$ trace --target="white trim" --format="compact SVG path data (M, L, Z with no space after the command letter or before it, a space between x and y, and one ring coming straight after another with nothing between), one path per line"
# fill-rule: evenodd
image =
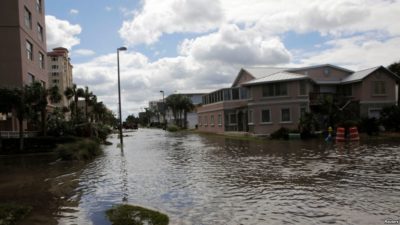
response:
M395 104L398 102L391 100L385 100L379 101L380 100L376 101L360 101L359 104Z
M236 121L237 119L237 117L236 113L229 113L228 115L228 119L229 125L237 125L237 121L235 123L231 123L231 115L235 115Z
M254 110L252 109L248 109L248 116L247 121L248 119L248 125L253 125L254 123ZM251 115L252 120L250 123L250 117L249 119L250 116Z
M248 103L248 106L255 106L272 105L286 104L295 103L309 103L309 100L307 99L299 99L295 100L282 101L272 102L266 102L268 101L262 102L252 103Z
M280 123L292 123L292 115L291 108L289 107L282 107L280 110ZM283 121L282 118L283 120L282 116L283 118L282 114L282 110L285 110L283 109L288 109L289 111L289 121Z
M261 108L260 111L260 124L272 124L271 111L271 109L269 108ZM262 118L262 114L264 113L261 113L265 110L268 110L269 114L269 121L263 122Z
M272 122L261 122L260 125L272 125L274 123Z

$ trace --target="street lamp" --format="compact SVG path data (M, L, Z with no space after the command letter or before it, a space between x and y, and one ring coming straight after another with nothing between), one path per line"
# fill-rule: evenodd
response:
M118 89L119 107L119 128L120 140L121 150L123 147L123 143L122 126L122 121L121 104L121 99L120 82L120 71L119 56L119 52L121 51L125 51L128 49L125 47L121 47L117 49L117 59L118 77Z
M164 98L164 91L162 90L160 90L160 93L162 93L163 99L163 123L164 123L163 128L165 131L166 127L166 123L165 118L166 110Z

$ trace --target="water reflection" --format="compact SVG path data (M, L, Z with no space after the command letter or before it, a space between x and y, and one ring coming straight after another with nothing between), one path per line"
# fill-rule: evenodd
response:
M179 133L170 133L160 130L142 129L125 138L125 147L122 153L117 146L118 140L115 136L110 139L114 145L105 147L105 154L86 166L79 176L79 182L75 194L67 200L74 203L60 209L58 220L59 224L109 224L103 212L114 204L125 202L143 206L166 212L171 218L171 224L325 224L329 223L344 224L383 224L385 219L399 216L400 188L400 147L399 143L382 143L370 142L335 144L318 141L278 141L258 142L232 139L216 136Z

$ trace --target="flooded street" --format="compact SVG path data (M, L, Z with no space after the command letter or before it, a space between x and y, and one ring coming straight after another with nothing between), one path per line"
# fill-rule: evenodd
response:
M12 166L9 158L0 158L1 201L9 200L15 196L22 197L12 192L17 190L6 187L13 185L27 190L30 195L44 195L44 188L35 190L35 181L63 185L55 181L61 177L66 176L76 181L74 191L61 203L62 207L52 217L59 224L90 224L101 225L110 224L104 216L104 211L115 204L124 202L147 207L167 213L172 224L323 224L384 224L385 219L399 219L400 211L400 142L394 143L365 142L339 145L325 143L320 140L304 141L255 141L235 140L220 136L202 135L187 133L170 133L162 130L140 129L124 138L125 146L123 153L117 146L118 140L115 135L109 139L114 145L105 146L105 154L80 169L80 165L69 165L61 163L51 164L50 160L36 163L26 170ZM33 179L22 184L10 184L13 175L18 175L17 179ZM42 210L43 216L51 215L46 210ZM15 165L22 162L14 159Z

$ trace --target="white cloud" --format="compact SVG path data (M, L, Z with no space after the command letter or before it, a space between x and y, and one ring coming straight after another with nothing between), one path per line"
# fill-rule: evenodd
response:
M204 0L200 1L196 0L172 0L168 1L146 0L141 11L139 12L134 12L133 19L124 21L122 27L119 31L120 35L128 45L134 45L142 43L151 44L159 40L163 33L188 32L194 32L198 33L205 32L218 27L223 17L223 11L219 1L211 0Z
M75 9L71 9L69 12L70 14L75 15L79 14L79 10Z
M298 32L308 32L315 31L325 35L340 36L375 30L380 30L392 35L400 35L400 27L393 21L399 21L400 1L350 0L328 0L322 1L316 0L300 1L284 0L280 1L238 0L209 0L205 1L187 0L172 0L166 1L144 0L143 7L140 11L134 11L132 19L124 21L119 35L130 45L144 44L151 44L158 41L163 34L178 33L199 33L208 32L216 29L222 24L239 24L248 28L252 27L258 29L260 33L281 34L290 30Z
M77 49L72 52L73 55L82 56L92 56L96 54L95 51L88 49Z
M235 25L224 25L217 32L189 40L187 39L183 41L180 49L180 53L186 55L190 55L199 60L215 60L231 64L250 65L258 64L265 65L273 65L287 63L290 61L291 56L289 52L278 37L263 36L263 34L250 29L242 30Z
M48 49L52 49L56 47L64 47L70 50L74 46L80 43L78 36L82 30L79 24L73 25L69 21L57 19L56 16L46 15L46 25L47 45Z
M105 10L109 12L110 10L111 12L112 8L111 6L107 6L106 5Z
M399 60L398 50L398 46L400 46L400 37L396 37L385 40L381 40L374 38L376 34L371 34L369 35L361 35L349 38L337 39L325 43L329 48L321 52L314 52L310 53L301 60L301 64L308 65L327 63L335 64L356 70L359 70L380 65L385 66Z
M385 65L398 60L397 50L400 45L400 27L396 22L400 20L400 1L350 0L329 0L323 1L315 0L301 1L283 0L279 1L241 0L170 0L166 1L142 0L142 9L135 11L120 8L126 18L119 32L120 36L127 45L153 44L161 40L164 34L189 33L193 37L182 40L178 47L178 56L162 58L152 61L146 56L139 53L125 52L121 54L121 74L124 116L138 111L143 107L147 107L147 101L162 98L158 90L163 89L167 95L173 93L177 90L216 89L229 86L242 66L262 65L279 66L291 65L300 66L329 63L354 69L363 69L379 65ZM117 107L117 80L116 55L115 53L94 58L88 63L74 65L75 81L80 85L87 85L109 106L116 111ZM299 33L317 32L325 36L326 43L317 43L313 53L300 48L290 52L285 45L283 37L287 31ZM154 54L161 50L149 47Z

